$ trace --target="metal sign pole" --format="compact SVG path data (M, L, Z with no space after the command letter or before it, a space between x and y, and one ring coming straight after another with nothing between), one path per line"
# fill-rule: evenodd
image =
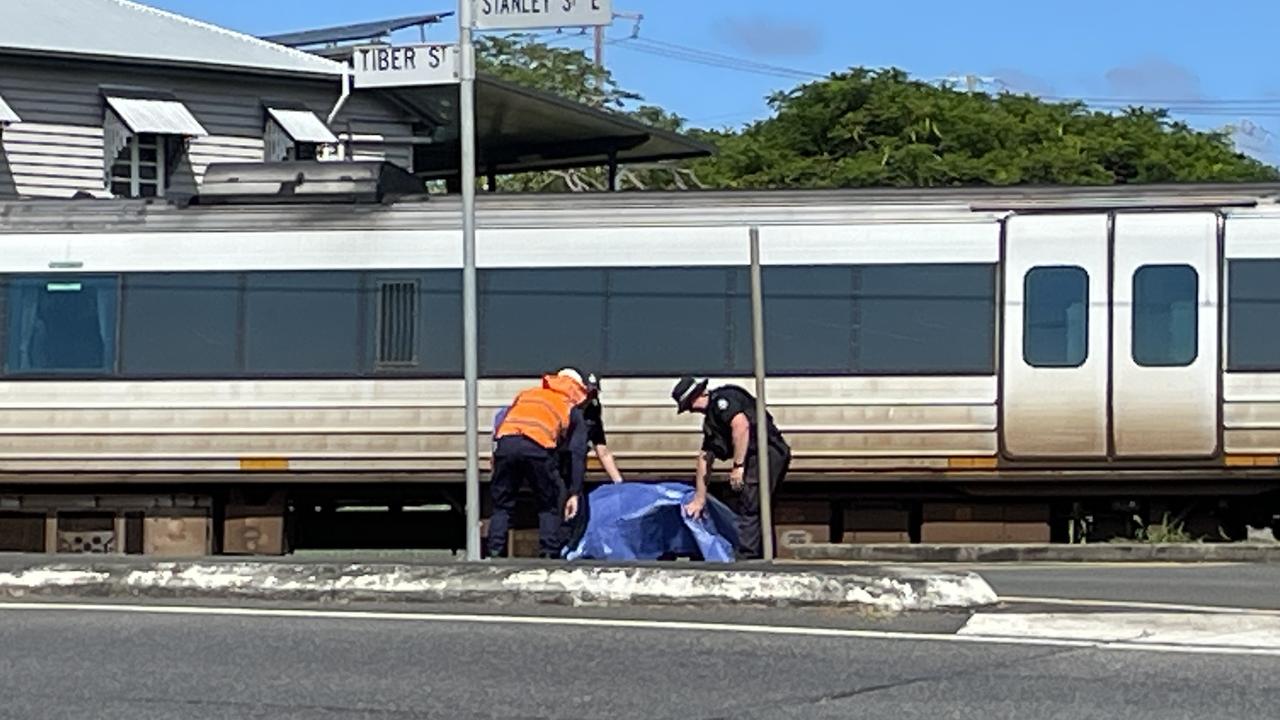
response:
M770 485L768 420L766 397L764 324L763 319L762 273L761 269L759 228L752 226L750 230L750 275L753 349L756 392L756 426L758 493L760 506L760 521L763 557L764 561L773 561L775 556L771 501L772 489Z
M460 167L463 222L463 322L466 469L465 473L467 561L477 561L481 558L479 461L477 440L478 426L477 295L475 222L476 151L475 144L475 83L476 73L473 40L473 0L459 0L460 61L459 118L461 152Z

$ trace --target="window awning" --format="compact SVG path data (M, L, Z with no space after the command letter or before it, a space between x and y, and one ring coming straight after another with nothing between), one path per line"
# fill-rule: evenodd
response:
M17 115L0 95L0 125L15 123L21 122L21 118Z
M209 135L205 129L182 103L174 100L144 99L107 96L106 103L129 131L135 134L153 134L189 137L201 137Z
M318 116L308 110L303 110L268 108L268 115L284 132L294 143L308 143L333 144L338 142L337 138Z

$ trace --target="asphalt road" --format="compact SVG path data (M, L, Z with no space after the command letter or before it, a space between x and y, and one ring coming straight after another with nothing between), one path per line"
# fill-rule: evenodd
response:
M646 718L820 718L881 717L898 719L1083 717L1133 720L1220 717L1275 717L1280 696L1280 658L951 642L946 639L881 639L624 627L575 627L488 622L169 615L70 610L0 610L0 718L94 719L209 718Z
M1280 609L1280 565L1267 564L1195 565L1028 565L1011 566L989 565L971 568L983 576L999 595L1237 607L1257 609Z

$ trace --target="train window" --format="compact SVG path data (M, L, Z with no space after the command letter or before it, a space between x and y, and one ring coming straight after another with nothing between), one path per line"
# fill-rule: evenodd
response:
M857 322L857 305L853 302L856 270L850 266L788 267L764 267L762 280L765 306L765 327L768 371L774 373L847 373L855 369L854 358L855 326Z
M990 374L995 372L995 267L987 264L966 264L944 265L913 264L909 265L874 265L857 267L854 279L857 316L855 326L856 372L872 374Z
M123 279L120 360L122 373L131 376L215 376L235 373L239 368L238 349L239 275L232 273L130 274Z
M376 362L378 369L413 367L418 364L418 306L421 292L417 280L379 280L377 290L377 351Z
M1194 268L1184 265L1149 265L1138 268L1133 277L1133 323L1132 352L1134 361L1139 365L1149 367L1164 367L1187 366L1194 362L1198 354L1198 276Z
M102 374L114 371L118 297L118 279L114 277L45 276L10 278L7 289L7 344L6 371L12 374L65 373L70 374Z
M1081 267L1036 267L1026 274L1024 284L1024 312L1023 351L1025 362L1034 367L1079 367L1087 358L1088 313L1088 295L1089 281L1087 273Z
M449 270L436 270L422 273L419 278L421 292L419 326L421 330L419 343L420 369L431 374L458 376L462 374L463 357L462 338L462 305L461 272Z
M1260 260L1231 260L1228 269L1229 282L1228 301L1228 371L1280 371L1280 313L1280 260Z
M636 375L725 374L751 370L749 351L744 357L740 337L746 335L748 351L751 326L738 327L742 317L749 317L749 293L745 271L737 268L631 268L608 270L608 309L605 372Z
M599 368L602 357L602 329L605 325L605 271L598 269L542 269L495 269L481 271L479 279L480 305L479 360L481 373L488 376L535 376L568 365Z
M245 370L251 374L280 375L352 375L362 370L362 353L360 290L362 274L354 272L265 272L246 274L244 339Z
M937 265L931 264L801 267L766 267L763 274L768 371L779 374L986 374L994 371L995 272L990 265Z

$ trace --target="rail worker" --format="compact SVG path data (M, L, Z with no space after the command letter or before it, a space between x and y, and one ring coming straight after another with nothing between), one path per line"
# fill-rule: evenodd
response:
M694 499L684 507L689 516L700 517L705 507L707 490L707 475L715 460L733 460L730 481L732 489L738 493L738 559L757 559L762 557L762 535L759 500L759 475L758 471L756 399L742 387L726 385L708 391L708 381L687 376L679 380L671 393L679 413L692 412L703 414L703 444L697 458ZM791 450L770 414L766 412L768 427L769 476L770 490L775 492L786 476L791 459Z
M583 376L588 398L583 407L583 415L587 430L588 445L599 461L606 474L613 483L622 483L624 479L607 444L607 437L603 420L602 404L600 399L601 383L599 376L594 373L583 373L579 370L573 369ZM589 519L589 496L584 487L578 499L577 514L564 524L565 545L571 547L577 544L585 532ZM560 472L562 477L571 477L573 471L572 464L573 460L568 452L563 452L561 456Z
M488 541L490 557L505 556L511 514L515 507L517 494L522 483L530 486L536 499L539 521L539 548L541 557L559 557L562 521L576 516L584 479L587 448L587 429L582 406L587 399L587 391L583 377L575 370L566 369L543 377L541 385L521 391L506 410L495 431L495 446L490 487L493 504ZM569 455L567 486L560 473L560 453Z

